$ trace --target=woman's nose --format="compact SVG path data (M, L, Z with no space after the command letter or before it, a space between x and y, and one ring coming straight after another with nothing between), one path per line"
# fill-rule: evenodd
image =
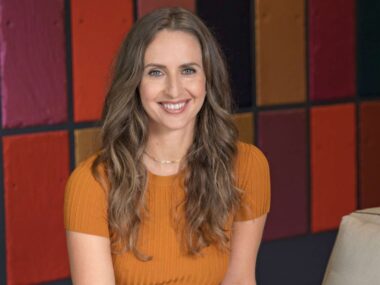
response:
M177 75L173 75L175 76L168 76L167 79L166 86L166 91L167 95L173 98L181 97L179 96L181 95L183 88L182 83L180 79Z

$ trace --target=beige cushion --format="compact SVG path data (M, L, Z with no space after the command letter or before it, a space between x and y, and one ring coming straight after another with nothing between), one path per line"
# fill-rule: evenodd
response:
M340 225L338 234L329 261L322 285L371 285L380 284L380 207L361 210L357 211L349 215L343 217Z

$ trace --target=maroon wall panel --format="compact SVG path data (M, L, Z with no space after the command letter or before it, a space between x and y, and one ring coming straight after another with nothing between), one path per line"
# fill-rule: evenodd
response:
M320 106L311 108L310 126L311 130L311 143L310 147L311 155L311 196L312 232L336 229L339 225L342 217L348 214L356 209L357 198L356 169L356 135L355 112L355 105L351 103L328 106Z
M3 138L4 174L5 191L4 196L5 205L7 284L11 285L18 284L32 284L65 278L69 275L69 270L63 222L63 208L64 186L69 174L69 156L68 135L65 131L36 134L11 136Z
M153 0L137 0L137 6L138 16L139 18L155 9L164 7L175 6L179 6L195 12L195 0L159 0L161 1Z
M3 127L10 128L44 124L51 124L64 122L67 118L65 49L64 12L64 0L41 0L37 1L21 0L2 0L0 12L2 21L0 35L2 115Z
M380 178L379 174L380 168L380 129L379 125L380 119L380 101L375 102L366 102L361 104L360 115L360 191L360 208L375 207L380 207Z
M310 94L311 100L325 100L351 97L355 96L356 84L356 69L355 42L356 38L355 33L355 0L341 0L331 1L309 0L309 32Z
M308 229L307 175L307 164L306 159L307 155L306 126L307 126L305 110L293 110L260 112L258 119L258 144L267 156L270 165L272 193L271 207L264 235L264 239L274 239L302 234L306 234Z

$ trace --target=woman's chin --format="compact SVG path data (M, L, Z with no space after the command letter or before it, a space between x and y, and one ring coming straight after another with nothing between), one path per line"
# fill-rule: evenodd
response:
M179 122L172 121L170 122L162 123L158 124L156 123L151 125L151 127L150 131L154 131L162 133L167 132L171 132L175 131L176 132L181 131L186 132L190 130L193 130L194 126L194 122Z

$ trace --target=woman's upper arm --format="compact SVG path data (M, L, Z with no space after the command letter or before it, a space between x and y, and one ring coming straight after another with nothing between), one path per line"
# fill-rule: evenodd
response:
M96 180L91 173L91 167L92 159L88 159L76 167L70 176L66 184L64 204L64 224L66 231L67 246L70 264L72 280L74 285L80 285L115 284L115 280L111 254L110 235L108 227L107 208L107 193Z
M110 239L105 237L94 235L71 231L66 231L67 243L72 281L74 285L86 285L115 284L115 280L110 247Z
M241 221L252 220L263 215L268 213L270 209L271 193L271 186L269 162L264 153L257 147L253 145L240 143L239 146L239 151L237 173L237 187L244 191L243 193L240 207L234 217L234 222Z
M261 241L266 220L268 214L265 214L255 219L244 221L234 222L232 227L231 246L231 250L228 269L222 285L238 284L247 285L252 285L256 284L255 277L256 262L258 251Z

